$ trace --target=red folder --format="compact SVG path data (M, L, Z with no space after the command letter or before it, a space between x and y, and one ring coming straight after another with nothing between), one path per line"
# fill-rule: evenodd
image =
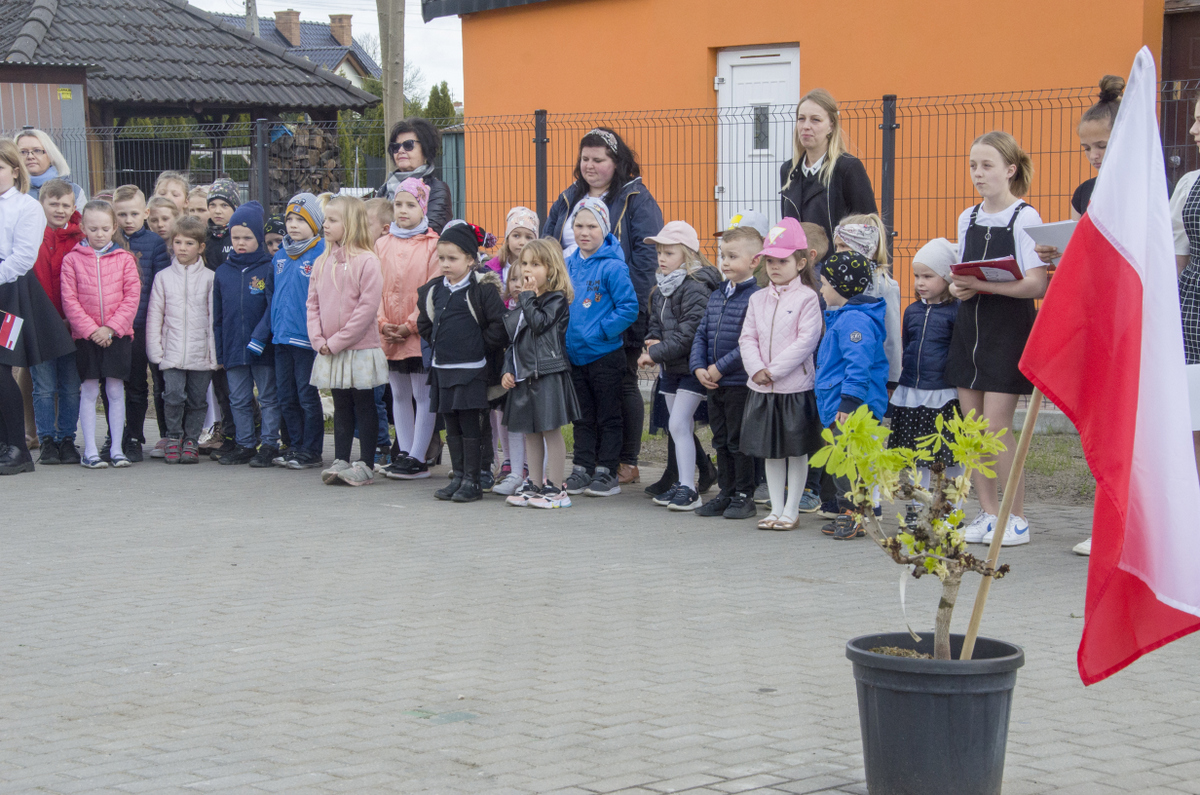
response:
M13 314L9 313L0 312L0 347L9 350L14 350L18 340L23 323L23 319Z
M951 269L953 274L972 276L983 281L998 283L1015 281L1023 279L1023 275L1015 258L1010 256L1003 258L955 264Z

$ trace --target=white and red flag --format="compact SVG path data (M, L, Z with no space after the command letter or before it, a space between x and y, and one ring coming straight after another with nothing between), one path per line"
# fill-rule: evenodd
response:
M1084 684L1092 684L1114 674L1144 654L1200 628L1200 486L1193 449L1175 260L1162 148L1157 124L1155 64L1147 47L1137 54L1089 208L1079 223L1055 273L1019 367L1075 424L1097 485L1083 633L1076 662Z

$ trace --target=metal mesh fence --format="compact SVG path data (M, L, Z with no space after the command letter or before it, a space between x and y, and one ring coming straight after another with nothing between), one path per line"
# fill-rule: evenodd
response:
M666 220L685 219L698 230L707 256L716 262L715 234L735 211L759 209L772 219L779 218L779 165L791 155L794 106L761 106L737 108L481 117L432 121L444 130L437 166L454 193L455 213L500 234L509 208L521 204L544 214L571 181L580 138L596 125L612 128L637 152L645 187L656 197ZM1032 157L1036 173L1027 199L1049 221L1068 217L1074 188L1094 173L1081 151L1076 133L1079 117L1096 100L1094 87L1025 92L841 102L841 122L848 150L861 159L870 175L881 211L894 227L895 274L908 301L912 298L909 264L915 251L932 237L956 238L957 214L978 200L966 168L971 144L979 135L996 128L1010 131ZM77 181L92 191L132 182L150 193L161 170L185 171L197 185L228 175L240 184L246 198L257 198L277 213L295 192L343 192L369 197L390 171L382 123L345 113L338 122L252 122L204 125L175 120L145 120L117 129L50 129ZM1197 84L1170 82L1161 86L1160 117L1168 177L1172 186L1183 173L1200 167L1200 154L1189 133Z

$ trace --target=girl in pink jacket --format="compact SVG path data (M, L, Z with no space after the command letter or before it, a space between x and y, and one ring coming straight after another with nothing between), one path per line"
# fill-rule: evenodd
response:
M759 254L769 279L768 287L751 295L739 342L744 367L749 376L749 393L743 417L740 448L745 455L764 459L772 511L757 524L760 529L791 530L799 525L799 503L807 476L808 457L822 446L822 429L815 394L815 369L813 358L823 331L823 318L813 273L807 258L808 243L799 222L787 217L770 231Z
M77 366L81 380L80 417L85 449L81 465L95 470L109 466L98 455L96 440L96 402L100 394L100 379L105 379L105 389L109 404L107 410L110 437L115 440L122 438L125 419L124 381L130 375L133 340L133 325L141 295L140 273L135 257L113 240L119 227L112 207L107 201L95 200L84 206L81 225L85 238L63 258L61 275L62 306L77 345ZM111 457L112 467L123 468L132 464L114 444Z
M433 433L436 417L430 410L428 378L422 357L421 340L416 331L417 289L440 273L437 251L438 235L429 228L426 214L430 193L429 187L419 178L408 178L401 182L393 197L394 219L387 234L375 241L375 251L381 263L383 287L377 322L388 367L388 380L391 387L398 457L382 471L388 478L406 480L430 477L425 457Z
M323 229L327 250L315 261L307 302L307 329L313 347L317 352L310 381L314 387L331 389L334 406L335 461L321 476L326 485L341 483L355 486L372 484L376 448L373 442L378 423L373 389L387 382L387 362L381 349L377 321L382 289L380 262L372 250L367 213L362 200L338 195L326 205ZM359 429L372 429L360 438L360 459L349 464L356 422Z

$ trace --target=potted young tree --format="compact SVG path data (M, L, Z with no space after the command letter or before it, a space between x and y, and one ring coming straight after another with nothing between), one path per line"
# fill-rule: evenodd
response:
M813 457L812 463L851 481L851 499L864 530L896 563L909 567L914 578L933 574L942 582L934 633L881 633L854 638L846 645L856 678L867 787L871 795L951 795L1000 793L1012 694L1024 654L1017 645L979 637L967 659L961 659L964 636L950 634L951 617L963 579L968 572L999 580L1008 570L1007 565L996 567L970 553L959 530L964 513L959 506L969 492L972 473L996 477L987 460L1005 447L995 434L987 431L987 421L972 415L938 422L937 433L919 440L918 449L887 448L888 432L863 405L842 424L839 436L825 430L827 445ZM887 532L873 510L874 494L886 500L906 501L911 506L893 534ZM952 479L932 454L947 445L964 471ZM932 474L927 488L915 478L919 463L926 463Z

